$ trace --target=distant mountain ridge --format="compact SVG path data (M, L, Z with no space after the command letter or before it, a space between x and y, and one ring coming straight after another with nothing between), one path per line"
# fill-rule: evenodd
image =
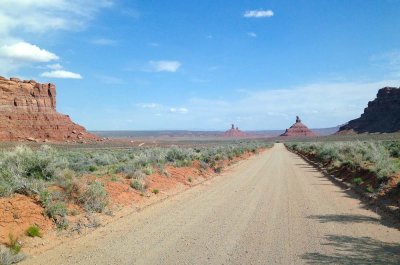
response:
M224 133L223 131L202 131L180 130L150 130L146 131L144 130L140 131L126 130L117 130L113 131L90 131L102 137L117 138L126 138L133 137L131 138L160 137L222 137ZM255 137L253 138L262 137L276 137L283 133L286 130L255 130L253 131L245 131L248 137ZM320 136L324 136L333 134L337 132L340 126L325 128L310 129Z

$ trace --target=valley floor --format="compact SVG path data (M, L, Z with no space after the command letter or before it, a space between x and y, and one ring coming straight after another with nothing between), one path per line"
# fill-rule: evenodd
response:
M122 218L77 240L69 241L37 256L28 258L21 264L400 264L400 232L396 223L383 219L379 215L365 207L350 191L341 189L296 155L287 151L283 144L276 144L274 147L237 165L222 175L169 199Z

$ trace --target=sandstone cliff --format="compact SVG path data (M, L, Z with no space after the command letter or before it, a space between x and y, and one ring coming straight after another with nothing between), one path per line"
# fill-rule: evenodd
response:
M282 134L279 136L290 137L311 137L316 136L316 134L310 130L307 126L302 123L300 118L297 115L296 120L296 122Z
M352 120L340 128L338 134L348 134L371 133L385 133L400 132L400 88L390 87L386 87L379 90L376 99L368 103L368 107L366 108L360 118Z
M7 79L0 76L0 141L9 141L22 140L37 141L41 140L72 141L96 140L97 136L89 133L81 126L72 122L68 115L59 114L56 110L56 90L55 85L49 83L45 84L41 84L31 80L21 80L17 78L13 78Z

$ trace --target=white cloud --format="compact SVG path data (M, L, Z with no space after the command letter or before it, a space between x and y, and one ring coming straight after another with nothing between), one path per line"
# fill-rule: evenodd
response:
M44 49L42 49L35 45L25 42L20 42L10 45L4 45L0 47L0 57L1 57L17 61L18 62L48 62L54 60L58 60L59 58L58 56Z
M248 36L255 38L257 37L257 34L253 32L248 32Z
M149 63L150 71L161 72L175 72L181 67L181 63L178 61L150 61Z
M0 33L5 34L13 34L20 31L39 33L43 33L49 30L56 30L60 29L67 30L75 30L85 27L86 23L91 20L98 11L102 8L111 6L114 1L106 0L20 0L2 0L0 3Z
M45 66L49 69L55 70L59 70L63 69L63 66L59 64L49 64L51 65L47 65Z
M160 107L160 105L156 103L138 103L137 106L141 108L150 109L154 109Z
M376 67L379 70L383 70L388 75L390 75L396 77L400 77L400 50L394 50L383 53L371 55L369 59L372 65Z
M28 66L33 63L43 62L47 62L58 59L58 56L41 48L37 46L30 44L28 40L24 40L26 36L35 35L43 36L51 31L63 30L78 31L84 29L88 23L92 20L101 9L112 6L114 0L13 0L0 0L0 47L5 48L0 59L0 74L5 75L22 67Z
M105 38L98 38L100 39L95 39L91 41L92 44L104 46L111 46L116 44L117 42L116 40Z
M243 16L247 18L257 18L272 17L274 14L272 10L248 10L250 11L246 11Z
M70 71L60 70L55 70L53 71L45 72L41 74L42 77L53 78L74 79L82 79L82 77L80 74L71 72Z
M284 129L291 125L294 121L296 115L298 115L304 120L306 124L313 128L320 127L331 127L342 124L352 119L358 118L362 113L368 102L374 99L378 90L383 87L388 86L399 86L400 80L392 79L394 80L386 80L370 82L346 82L316 83L295 87L275 89L268 88L264 90L253 91L248 90L246 94L241 93L239 99L228 101L203 98L193 98L184 104L190 105L191 118L199 122L196 125L201 128L220 128L221 122L213 123L211 118L216 117L228 124L233 121L238 117L252 117L247 120L242 120L239 126L248 129Z
M183 107L179 108L170 108L170 112L173 113L185 114L188 113L189 110L186 108Z

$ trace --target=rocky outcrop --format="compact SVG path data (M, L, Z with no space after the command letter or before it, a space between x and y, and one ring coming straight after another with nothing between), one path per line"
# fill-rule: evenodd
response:
M391 133L400 131L400 88L390 87L386 87L379 90L376 99L368 103L368 107L364 109L364 112L360 118L352 120L340 128L338 134L349 134L372 133Z
M288 137L312 137L316 136L316 134L310 130L307 126L302 123L300 118L297 115L296 118L296 122L282 134L279 136Z
M226 137L246 137L247 135L246 133L238 129L240 128L236 127L236 129L233 123L231 129L225 132L223 136Z
M97 140L97 136L87 132L84 127L72 122L69 116L61 114L56 111L56 88L54 84L41 84L31 80L21 80L17 78L13 78L7 79L0 76L0 141L14 141L18 140L37 141L51 140L60 141L74 141Z

